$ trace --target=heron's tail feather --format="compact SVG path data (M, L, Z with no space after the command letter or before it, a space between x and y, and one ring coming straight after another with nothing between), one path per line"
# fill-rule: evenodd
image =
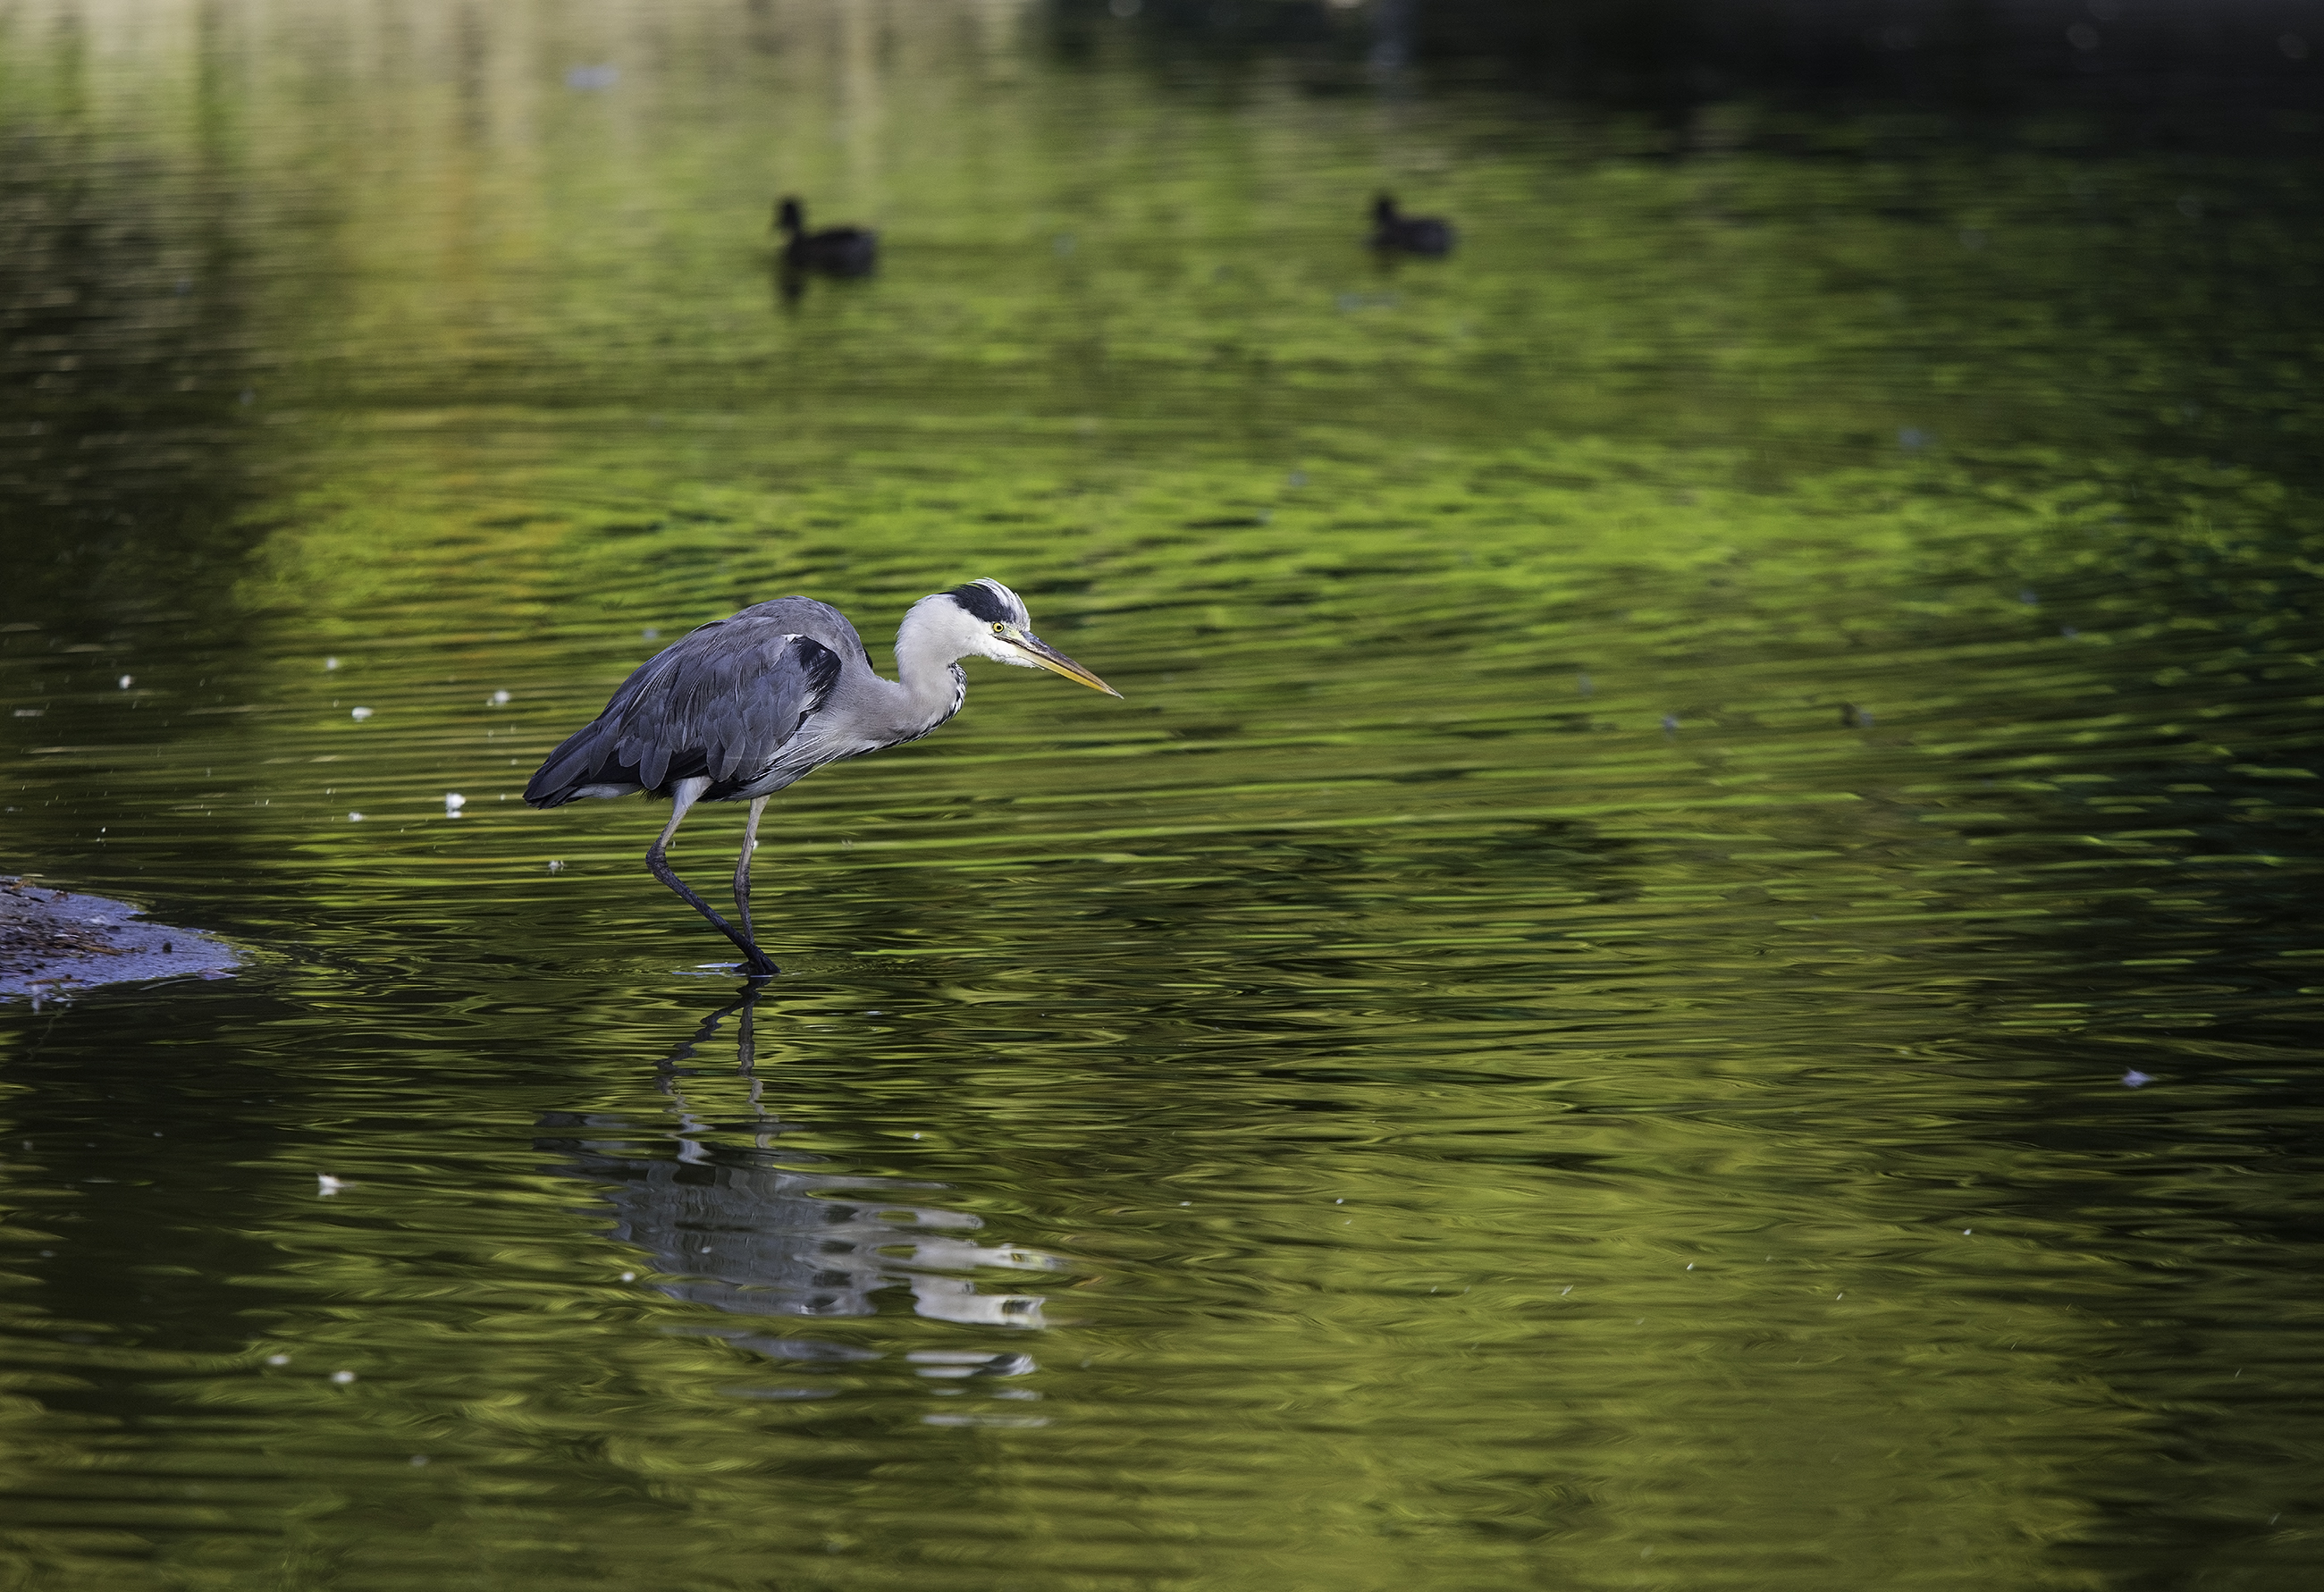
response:
M529 781L522 796L527 805L540 808L555 807L578 798L589 787L611 782L631 782L622 778L619 767L622 760L611 742L610 726L600 719L574 734L552 752Z

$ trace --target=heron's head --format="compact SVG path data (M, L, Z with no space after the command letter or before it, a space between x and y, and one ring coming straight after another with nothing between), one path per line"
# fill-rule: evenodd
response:
M954 657L980 657L1008 665L1047 669L1090 687L1117 696L1120 695L1091 672L1057 651L1031 632L1027 607L1014 591L988 577L925 598L916 604L907 621L934 626Z

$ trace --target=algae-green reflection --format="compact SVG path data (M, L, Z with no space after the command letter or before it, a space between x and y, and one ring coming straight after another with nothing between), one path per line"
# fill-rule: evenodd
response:
M14 548L0 651L11 782L3 858L245 939L247 977L0 1015L0 1563L16 1582L110 1587L2276 1587L2313 1568L2316 872L2317 223L2295 138L2105 149L2036 124L1979 143L1738 95L1671 122L1600 97L1547 104L1372 60L1382 13L1313 17L1331 72L1264 48L1190 69L1169 16L1010 5L238 7L21 1L0 8L5 203L51 220L1 252L26 430L2 433ZM791 590L837 602L880 646L911 598L980 574L1007 579L1125 704L986 671L938 736L787 791L763 833L761 928L788 975L744 1016L699 965L725 952L644 875L649 806L526 813L524 776L631 667L688 626ZM882 273L779 295L769 199L881 228ZM1455 255L1384 271L1361 243L1379 187L1462 222ZM723 870L732 833L705 814L679 866Z

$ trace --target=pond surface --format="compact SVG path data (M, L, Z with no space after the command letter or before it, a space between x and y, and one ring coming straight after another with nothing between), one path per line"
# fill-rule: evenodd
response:
M1679 122L1381 65L1315 78L1277 56L1155 53L1147 20L1012 5L117 5L0 3L0 486L6 870L128 899L246 947L240 976L0 1006L0 1586L89 1588L727 1588L2291 1587L2324 1569L2318 1059L2324 533L2315 124L2217 152L1714 104ZM1127 698L973 665L965 712L926 741L817 774L772 806L757 866L761 935L785 976L742 1004L725 946L643 870L659 813L638 800L524 809L530 770L658 646L743 603L803 591L853 614L876 657L912 598L982 575L1025 594L1039 629ZM766 227L778 194L882 232L875 278L781 283ZM1383 266L1360 244L1379 188L1462 227L1452 258ZM702 808L673 856L708 891L732 869L740 812Z

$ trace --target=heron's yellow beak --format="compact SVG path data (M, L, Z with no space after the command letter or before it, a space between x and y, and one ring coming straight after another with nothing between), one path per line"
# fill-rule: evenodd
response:
M1120 698L1121 695L1093 674L1028 632L1012 631L1006 640L1028 655L1030 661L1075 682Z

